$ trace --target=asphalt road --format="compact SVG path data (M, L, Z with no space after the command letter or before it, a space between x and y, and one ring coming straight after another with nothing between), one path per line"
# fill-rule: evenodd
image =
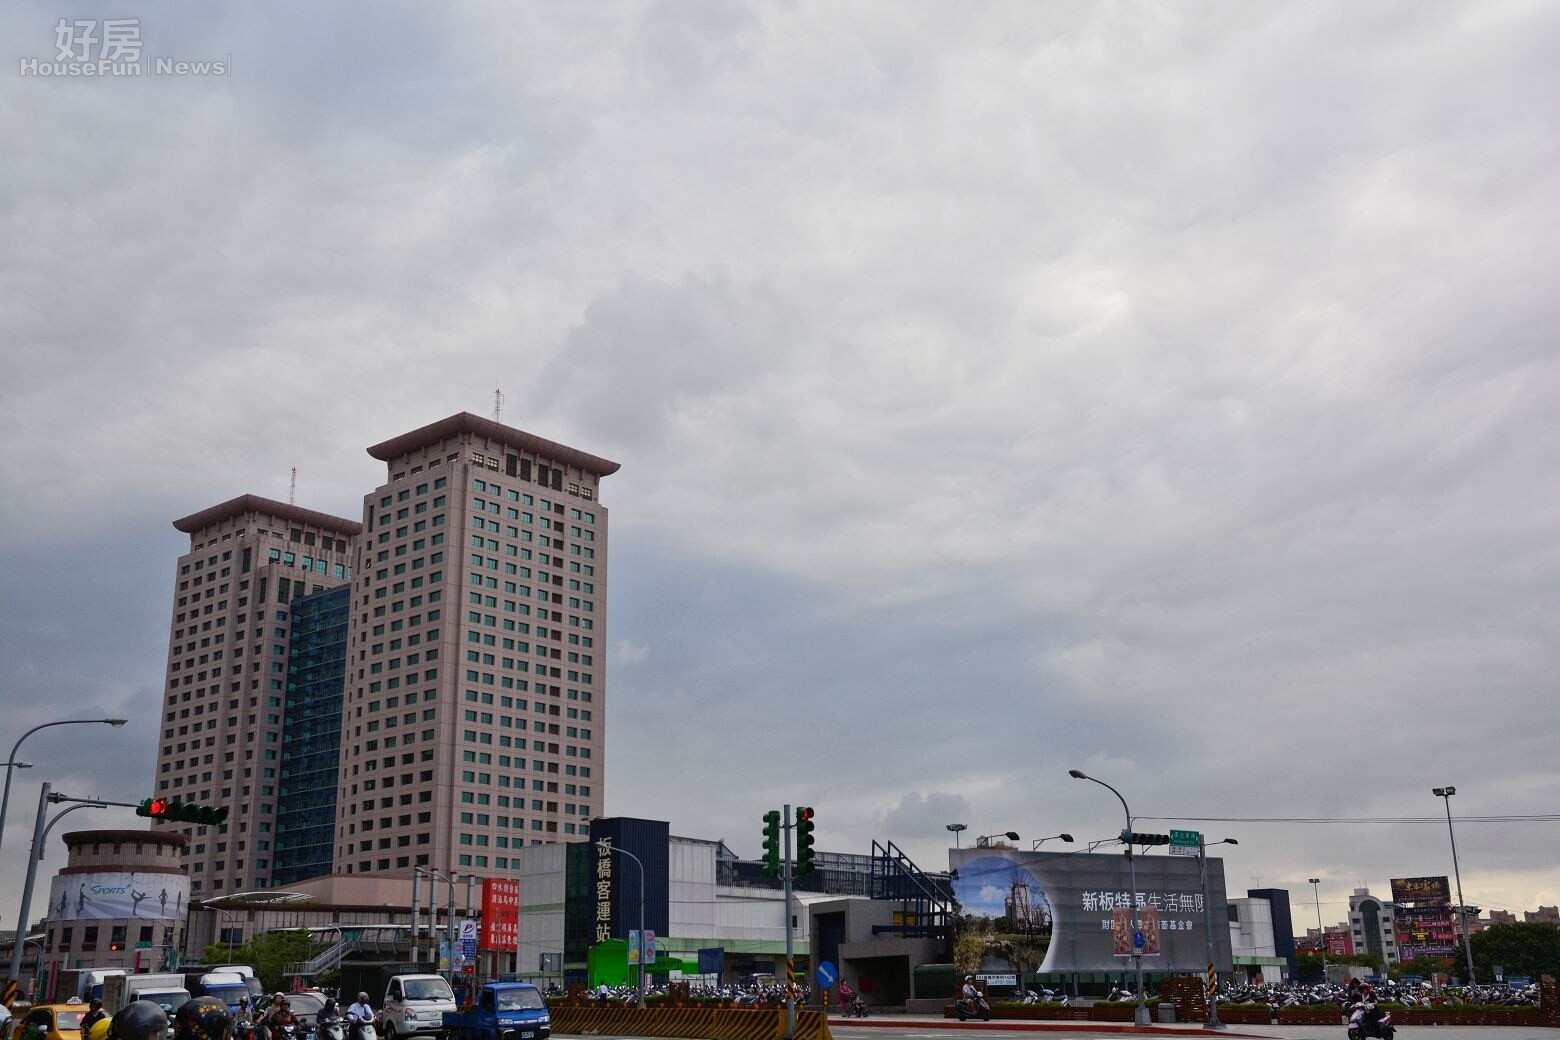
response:
M894 1021L894 1015L869 1019L873 1024L864 1026L847 1023L840 1018L831 1018L830 1027L834 1040L1036 1040L1047 1033L1056 1040L1120 1040L1132 1031L1095 1031L1087 1029L1053 1030L1031 1028L1007 1030L985 1025L962 1026L955 1022L919 1021ZM1397 1040L1560 1040L1560 1031L1535 1027L1412 1026L1397 1028ZM1272 1038L1276 1040L1346 1040L1344 1026L1282 1026L1244 1027L1244 1031L1229 1030L1222 1034L1208 1033L1189 1023L1176 1026L1161 1026L1154 1036L1175 1039L1172 1033L1186 1033L1187 1040L1220 1036ZM591 1040L607 1040L607 1034L592 1035Z
M890 1017L877 1019L880 1025L863 1027L850 1025L839 1019L830 1020L831 1033L838 1040L1002 1040L1034 1040L1048 1032L1057 1040L1120 1040L1131 1033L1080 1030L1063 1032L993 1029L988 1026L976 1030L950 1023L940 1025L921 1022L891 1023ZM1396 1040L1560 1040L1560 1031L1536 1027L1409 1026L1396 1028ZM1340 1026L1250 1026L1230 1030L1221 1035L1275 1038L1279 1040L1346 1040L1345 1028ZM1188 1038L1217 1036L1190 1025L1160 1027L1186 1033Z

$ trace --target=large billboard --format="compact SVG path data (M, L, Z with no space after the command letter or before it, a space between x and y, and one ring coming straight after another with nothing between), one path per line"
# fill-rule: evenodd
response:
M188 907L188 878L181 873L124 872L96 872L57 875L52 879L46 916L51 923L85 920L133 919L160 921L183 921Z
M977 935L984 943L982 971L1009 972L1119 971L1131 960L1115 952L1122 941L1123 918L1130 922L1129 865L1124 855L1033 852L998 847L950 850L954 894L959 904L961 941ZM1208 960L1205 922L1212 921L1215 962L1220 970L1231 970L1232 963L1222 859L1207 860L1209 901L1205 907L1198 859L1140 854L1135 858L1139 930L1145 931L1145 970L1204 972ZM1147 952L1151 931L1157 932L1157 954Z
M510 950L517 948L518 936L518 917L520 897L520 883L518 879L487 878L483 881L481 943L481 948L485 950Z
M1393 920L1399 959L1406 961L1420 956L1447 957L1456 955L1458 939L1451 910L1445 906L1426 907L1397 907L1394 911Z
M1452 902L1448 876L1441 876L1406 878L1395 878L1390 880L1392 899L1395 903L1448 905Z

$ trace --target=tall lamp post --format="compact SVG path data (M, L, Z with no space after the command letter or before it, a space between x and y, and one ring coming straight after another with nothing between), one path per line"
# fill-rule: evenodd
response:
M3 796L0 796L0 844L3 844L4 829L14 768L27 768L27 764L16 762L16 754L23 742L31 735L39 730L55 726L78 724L106 724L116 728L123 727L128 720L121 718L106 718L104 719L84 719L60 720L41 724L23 733L13 746L7 762Z
M1460 881L1460 873L1449 801L1450 797L1456 794L1456 787L1449 786L1433 788L1433 795L1443 798L1445 804L1454 865L1454 875L1457 883L1458 917L1463 936L1469 976L1468 986L1476 985L1476 979L1471 949L1471 940Z
M1228 838L1212 843L1204 843L1199 831L1199 864L1204 907L1206 952L1210 972L1216 972L1216 952L1211 911L1206 851L1208 847L1223 844L1239 845L1238 839ZM1227 1028L1219 1019L1217 1009L1217 994L1216 989L1208 993L1208 1018L1206 1024L1207 1028L1217 1030Z
M605 840L597 840L595 846L627 856L635 862L639 869L640 883L639 912L639 936L640 948L638 952L638 1005L644 1008L645 996L645 952L644 947L645 927L645 873L643 863L636 855Z
M1133 824L1129 808L1123 796L1112 786L1077 769L1070 769L1069 774L1072 778L1091 781L1107 788L1121 801L1126 815L1129 842L1126 851L1129 867L1131 922L1133 934L1134 961L1137 995L1137 1002L1134 1021L1136 1026L1145 1027L1151 1024L1146 1004L1140 947L1137 940L1141 933L1138 912L1138 896L1135 879L1135 861L1130 840Z
M1324 984L1327 980L1327 964L1326 935L1319 904L1319 889L1320 879L1311 878L1307 881L1313 888L1313 894L1318 922L1319 940Z
M968 825L964 823L951 823L946 825L947 830L954 833L956 845L956 849L959 847L960 833L967 829Z
M1074 835L1064 832L1060 834L1032 840L1032 850L1038 850L1045 841L1059 839L1067 843L1074 843Z

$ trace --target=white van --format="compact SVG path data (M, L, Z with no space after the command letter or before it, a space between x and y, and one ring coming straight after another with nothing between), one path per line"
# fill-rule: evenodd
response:
M388 982L380 1017L380 1031L385 1040L418 1035L439 1034L443 1032L443 1014L457 1010L454 994L448 982L440 976L432 974L393 975Z

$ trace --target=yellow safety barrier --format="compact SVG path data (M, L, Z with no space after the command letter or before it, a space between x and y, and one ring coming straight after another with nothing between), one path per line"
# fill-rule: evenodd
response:
M783 1008L738 1009L674 1008L639 1009L622 1007L592 1008L554 1007L551 1012L552 1032L556 1034L634 1036L680 1038L687 1040L782 1040L785 1029L785 1012ZM833 1040L825 1013L798 1009L796 1016L795 1040Z

